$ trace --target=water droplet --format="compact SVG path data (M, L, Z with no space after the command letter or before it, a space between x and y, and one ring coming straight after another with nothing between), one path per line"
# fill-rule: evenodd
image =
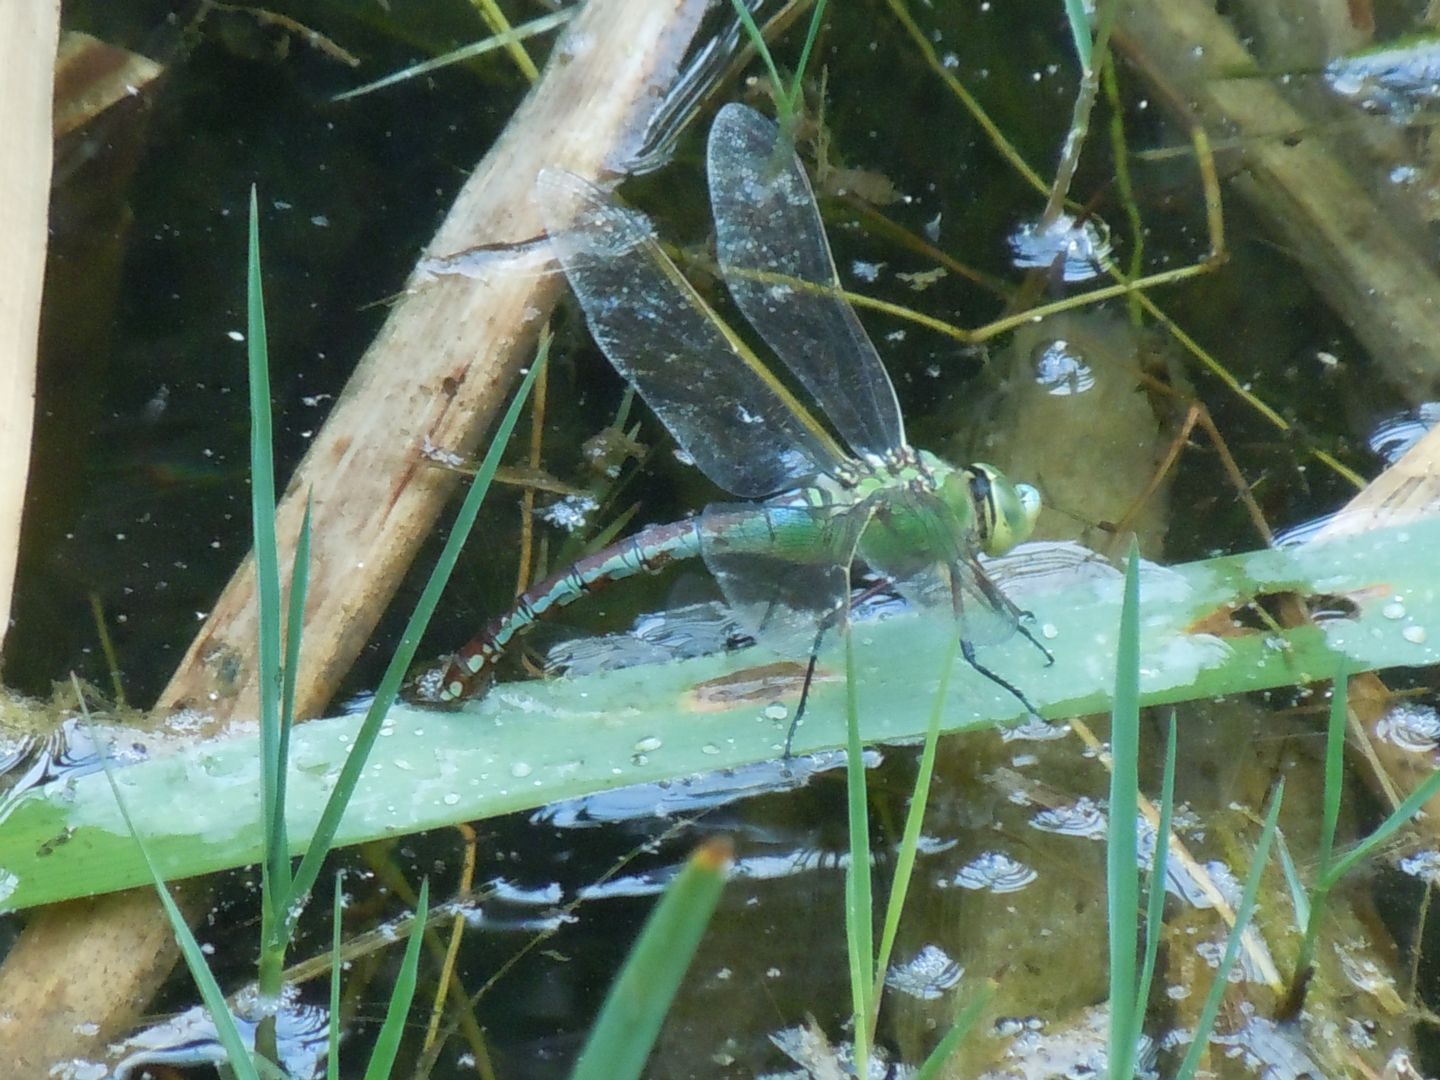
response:
M514 762L510 767L510 775L518 779L530 776L533 771L532 766L524 762Z
M1406 614L1406 610L1402 601L1396 599L1386 604L1382 609L1382 613L1385 618L1393 620L1398 620L1404 618Z
M717 755L721 752L721 748L717 745L713 743L707 743L702 746L702 753L709 755Z
M766 718L775 721L785 720L789 714L788 709L783 703L775 702L769 705L763 710L763 714Z
M633 748L635 753L640 754L652 752L659 749L663 744L662 740L657 737L651 736L640 739L635 743Z
M1427 639L1427 632L1423 626L1413 625L1404 627L1401 633L1403 638L1408 642L1414 644L1424 644Z

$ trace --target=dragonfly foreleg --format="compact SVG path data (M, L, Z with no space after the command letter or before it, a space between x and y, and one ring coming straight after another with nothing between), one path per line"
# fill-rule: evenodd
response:
M977 573L974 577L974 582L989 603L994 607L1011 612L1015 617L1015 625L1019 632L1042 653L1048 666L1055 662L1055 657L1048 647L1035 636L1028 624L1034 621L1033 613L1014 604L985 574Z
M1033 621L1033 615L1030 611L1020 611L1022 618L1017 624L1017 628L1024 637L1041 652L1045 659L1047 666L1054 664L1055 660L1054 654L1050 651L1046 645L1037 638L1027 624L1028 621Z
M1031 716L1040 717L1038 710L1020 690L1008 680L979 662L973 643L965 636L965 611L964 590L961 586L962 569L953 564L950 568L952 602L962 656L972 668L1011 694ZM1022 618L1030 613L1019 610L985 575L975 575L973 579L987 601L1003 606L1017 617L1017 626L1023 634L1045 654L1049 662L1053 662L1053 654L1035 638L1024 624Z

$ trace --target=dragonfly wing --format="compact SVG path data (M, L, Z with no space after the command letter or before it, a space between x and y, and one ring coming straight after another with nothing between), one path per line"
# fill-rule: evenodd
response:
M849 567L854 555L859 529L857 518L840 507L752 505L715 505L706 509L700 524L703 557L740 624L775 651L799 655L810 650L820 623L844 614L849 596Z
M937 497L915 492L897 492L886 495L884 508L872 514L859 553L873 569L890 579L905 598L917 606L940 607L954 611L960 623L959 633L973 645L990 645L1005 640L1014 633L1023 614L985 570L979 559L980 544L972 525L963 521Z
M794 152L781 139L778 126L751 109L734 102L722 108L715 121L708 142L708 173L720 264L731 293L748 320L809 390L846 442L856 451L880 455L904 445L903 422L893 386L875 349L850 305L839 295L840 283L808 178Z
M763 497L835 467L843 452L710 309L656 243L648 220L575 175L548 169L540 174L537 188L552 246L585 312L592 336L621 375L632 383L680 445L706 475L727 490L747 498Z

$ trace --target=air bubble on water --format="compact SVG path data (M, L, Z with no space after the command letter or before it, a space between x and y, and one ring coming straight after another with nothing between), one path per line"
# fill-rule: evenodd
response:
M951 881L954 886L975 891L987 891L999 894L1019 891L1037 879L1038 875L1035 870L1001 852L987 851L978 856L959 870Z
M1032 355L1033 370L1036 383L1052 396L1069 396L1081 394L1094 387L1095 376L1084 355L1065 339L1056 339L1038 346Z
M1425 705L1411 702L1402 702L1392 707L1376 722L1375 731L1376 738L1413 753L1428 753L1440 746L1440 716L1435 709Z
M920 1000L936 1000L958 984L965 970L943 950L934 945L926 945L908 962L892 966L886 975L886 985L892 989Z

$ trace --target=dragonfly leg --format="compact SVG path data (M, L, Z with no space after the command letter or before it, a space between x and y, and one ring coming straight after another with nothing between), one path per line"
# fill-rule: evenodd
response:
M973 645L962 638L960 644L962 655L969 665L985 677L1008 692L1032 715L1037 717L1041 715L1022 691L1005 678L979 662Z
M961 654L969 665L992 682L1009 692L1033 716L1040 716L1038 710L1018 688L1002 676L988 668L979 662L973 643L965 637L965 610L964 591L958 585L961 573L959 566L952 566L952 601L960 642ZM988 601L1004 607L1017 616L1017 626L1027 639L1044 653L1048 661L1053 663L1053 656L1047 648L1036 639L1024 624L1024 618L1030 614L1020 610L984 575L976 575L975 580Z
M991 605L998 608L1010 610L1016 616L1016 627L1023 636L1042 653L1048 666L1054 663L1055 657L1045 644L1038 639L1028 625L1034 621L1033 611L1018 608L989 578L982 574L977 574L974 579L977 586ZM967 656L973 666L979 667L971 658Z
M1045 659L1047 666L1054 664L1055 660L1054 654L1050 651L1046 645L1037 638L1027 624L1027 621L1033 621L1033 614L1028 611L1021 611L1022 620L1017 623L1017 628L1024 637L1041 652Z
M791 760L793 741L806 707L817 664L819 651L825 634L836 618L832 613L819 621L809 657L797 707L787 732L782 760L787 761Z

